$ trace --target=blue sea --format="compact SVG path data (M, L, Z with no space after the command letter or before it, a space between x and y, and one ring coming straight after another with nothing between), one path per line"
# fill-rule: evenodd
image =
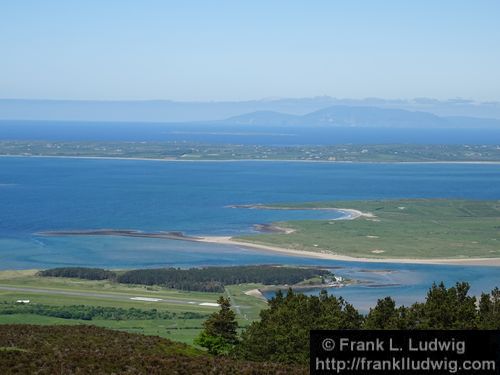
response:
M495 145L500 143L500 129L452 128L431 128L347 127L276 126L193 123L161 123L115 122L31 121L0 120L0 140L40 140L63 141L181 141L220 144L235 144L284 146L299 145L366 144L475 144Z
M443 198L500 199L500 165L474 164L355 164L276 162L169 162L157 161L0 157L0 269L23 269L62 266L87 266L111 268L130 268L176 266L182 267L253 264L299 264L331 267L338 274L374 283L330 290L365 309L383 296L392 295L399 303L409 303L422 298L433 282L445 281L449 285L457 281L470 281L474 293L491 290L495 286L500 286L500 268L492 267L392 264L330 261L275 254L231 246L158 239L98 236L46 237L35 234L45 230L128 229L151 231L179 231L194 235L230 235L253 232L253 224L307 218L338 218L340 214L333 212L234 209L228 206L243 204L337 200L412 198Z

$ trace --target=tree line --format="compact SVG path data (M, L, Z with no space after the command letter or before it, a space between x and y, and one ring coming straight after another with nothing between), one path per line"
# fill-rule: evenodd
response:
M121 273L95 268L67 267L50 269L38 272L39 276L82 278L90 280L111 280L126 284L157 285L177 289L189 291L216 292L224 293L224 286L245 283L261 283L267 285L282 285L287 284L292 285L302 281L316 277L333 276L327 269L287 267L264 265L257 266L214 267L183 269L177 268L143 269L132 270Z
M204 324L204 329L196 342L215 354L229 354L246 360L307 364L309 357L309 330L364 329L406 329L415 330L438 329L450 330L455 329L500 329L500 291L497 287L490 293L483 293L479 299L468 294L470 287L468 283L458 283L449 289L442 283L430 288L424 302L418 302L408 307L402 306L398 307L391 297L380 299L367 315L362 315L356 308L341 297L335 297L322 290L318 297L295 293L290 288L287 293L277 292L274 298L268 301L269 308L260 312L260 320L252 323L238 336L235 315L228 312L229 300L221 297L219 301L222 310L211 315Z
M77 278L91 280L115 280L117 276L115 272L99 268L73 267L59 267L40 271L36 274L39 276L48 277L58 277Z
M207 314L192 312L180 312L180 313L165 311L160 311L156 309L123 308L82 305L71 305L61 306L40 304L28 303L30 304L7 302L0 302L0 315L25 314L30 314L68 319L81 320L91 320L95 319L108 320L148 320L165 319L167 320L176 318L181 319L202 319L207 317Z

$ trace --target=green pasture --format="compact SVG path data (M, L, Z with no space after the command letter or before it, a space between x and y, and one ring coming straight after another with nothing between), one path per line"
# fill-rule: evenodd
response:
M66 278L44 277L36 277L36 270L23 270L21 271L0 271L0 286L20 288L39 289L41 291L22 291L0 290L0 301L12 302L26 299L33 303L64 306L73 305L86 305L110 307L149 309L154 309L178 313L189 312L208 314L217 311L216 307L198 306L203 302L215 302L220 294L216 293L191 292L169 289L157 286L151 287L115 283L110 281L96 281ZM85 320L67 319L29 314L15 314L11 315L0 315L0 324L24 324L63 325L88 324L135 333L160 336L174 340L191 344L202 328L203 319L185 319L181 317L175 317L171 319L139 320L107 320L101 319ZM266 307L266 302L257 298L246 295L245 291L262 286L258 284L229 285L225 294L230 296L235 309L240 326L244 327L257 318L260 310ZM184 304L164 302L154 302L136 301L126 299L134 296L168 299L184 302ZM50 291L59 291L93 293L93 296L82 296L51 294ZM106 298L106 294L120 295L126 298L118 300ZM185 302L195 302L190 305Z
M414 200L314 202L295 205L284 204L272 206L276 208L350 208L373 214L373 218L364 216L353 220L313 220L285 222L278 225L295 229L293 234L263 234L241 237L238 240L293 249L344 255L355 257L378 258L406 258L410 259L421 258L493 258L500 257L500 201L444 200L426 200Z

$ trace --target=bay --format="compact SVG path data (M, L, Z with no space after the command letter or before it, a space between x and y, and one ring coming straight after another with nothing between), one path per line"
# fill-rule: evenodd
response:
M20 269L62 266L88 266L110 268L131 268L171 266L186 267L218 265L266 264L318 265L331 268L338 274L373 283L330 290L365 309L378 298L390 295L403 304L422 298L433 282L443 281L450 285L457 281L469 281L475 294L500 285L500 271L494 267L395 264L329 261L269 253L230 246L155 239L95 236L45 237L35 234L44 230L131 229L149 231L179 231L194 235L231 235L253 232L253 224L298 219L333 218L340 215L332 212L234 209L230 205L263 203L408 198L500 199L500 165L490 164L361 164L278 162L167 162L159 161L0 157L0 269Z

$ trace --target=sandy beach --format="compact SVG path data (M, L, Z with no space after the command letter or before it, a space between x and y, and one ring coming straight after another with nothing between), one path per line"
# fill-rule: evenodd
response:
M205 236L194 240L200 242L233 245L239 246L245 248L254 249L285 254L287 255L312 258L330 260L334 260L354 262L385 263L418 264L438 264L461 265L492 266L500 266L500 258L431 258L426 259L414 258L371 258L353 257L342 255L285 248L274 246L247 242L235 240L231 237L227 236Z
M99 230L63 231L56 231L40 232L36 235L51 236L96 235L138 237L143 237L176 240L218 244L238 246L244 248L284 254L291 256L303 257L319 259L355 262L382 263L419 264L436 264L459 265L490 266L500 266L500 258L380 258L354 257L326 252L301 250L287 248L265 244L255 243L237 240L230 236L187 236L180 232L161 232L151 233L133 230L123 230L101 229ZM372 213L348 208L305 208L312 210L329 210L341 212L343 216L331 220L353 220L363 217L375 220L377 216ZM293 233L294 229L274 226L270 223L269 228L274 231L286 234ZM286 207L278 208L261 205L253 205L245 208L264 209L291 209ZM375 254L382 254L383 252L372 251Z
M244 248L284 254L294 256L319 259L355 262L411 264L436 264L459 265L492 266L500 266L500 258L471 258L467 257L459 258L398 258L354 257L327 252L300 250L258 243L237 240L230 236L188 236L181 232L145 232L134 230L127 230L99 229L97 230L65 231L50 231L37 233L38 235L51 236L94 235L126 236L131 237L142 237L177 240L228 245L238 246ZM377 216L372 213L349 208L320 207L298 208L269 206L260 204L253 205L235 205L227 207L234 208L289 210L301 209L310 210L325 210L341 212L343 216L330 220L354 220L363 217L373 221L378 221ZM260 224L256 227L262 231L280 232L286 234L294 233L295 229L277 226L273 224ZM376 255L383 254L384 250L373 250L372 253ZM378 238L376 235L368 237Z

